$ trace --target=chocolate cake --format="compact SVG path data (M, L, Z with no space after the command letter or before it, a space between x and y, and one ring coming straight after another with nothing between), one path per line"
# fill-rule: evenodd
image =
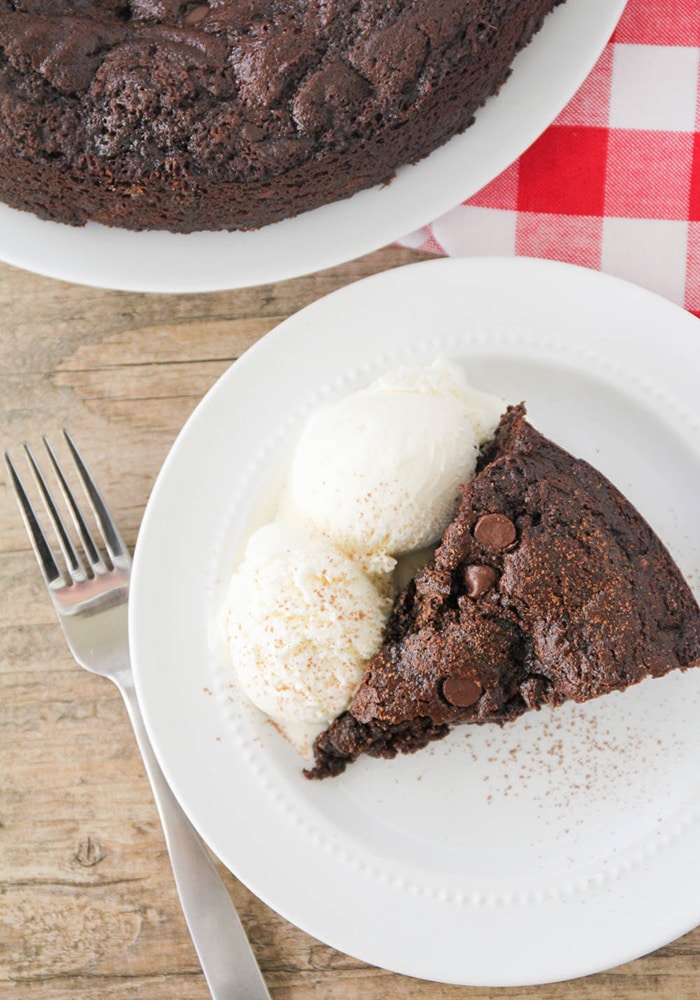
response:
M529 710L592 699L700 662L700 611L690 589L664 545L633 506L601 473L548 440L527 422L523 405L507 409L492 443L480 458L475 477L463 487L460 505L430 565L422 569L397 600L388 624L384 645L372 661L350 708L330 725L315 741L315 765L306 775L315 779L338 774L362 753L383 757L415 751L464 723L510 722Z
M390 181L398 166L417 161L471 124L479 106L503 84L514 58L558 0L0 0L0 200L48 219L79 225L89 220L130 229L164 229L174 231L253 229L345 197L363 188Z

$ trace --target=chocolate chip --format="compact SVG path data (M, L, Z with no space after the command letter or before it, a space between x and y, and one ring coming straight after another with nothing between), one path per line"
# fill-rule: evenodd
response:
M478 681L471 678L459 677L449 677L443 681L442 692L445 699L451 704L456 707L468 707L474 704L478 699L482 692L482 688Z
M193 26L201 22L209 13L209 6L206 4L198 4L187 9L187 10L184 16L184 24L187 26Z
M471 565L466 568L465 576L467 595L472 598L476 598L480 597L493 587L496 582L498 575L495 569L489 566L483 565Z
M490 513L480 517L474 528L474 536L478 542L486 548L492 550L501 551L506 549L516 540L517 536L515 525L507 516L497 513Z

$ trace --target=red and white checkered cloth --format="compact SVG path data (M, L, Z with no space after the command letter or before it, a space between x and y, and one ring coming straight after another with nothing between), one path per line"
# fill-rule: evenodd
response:
M561 260L601 270L654 290L700 316L700 0L630 0L614 34L588 79L557 119L517 161L472 198L400 242L404 245L451 256L522 255Z

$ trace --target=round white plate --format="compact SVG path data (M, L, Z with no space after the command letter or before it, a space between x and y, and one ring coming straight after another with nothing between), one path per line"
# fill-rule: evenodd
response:
M541 32L518 57L511 76L497 97L480 110L474 125L416 165L401 168L391 184L362 192L349 199L253 232L176 234L160 232L137 233L90 224L81 229L44 221L0 204L0 260L50 277L107 288L149 292L197 292L244 287L289 278L339 264L390 243L443 214L484 186L522 153L552 121L585 79L609 38L627 0L570 0L548 17Z
M513 401L525 400L534 426L608 474L657 529L694 587L700 583L700 533L697 529L697 499L700 495L700 326L695 318L653 294L596 272L533 259L442 259L385 272L342 289L289 318L246 353L207 394L176 441L153 490L137 545L131 608L131 639L138 692L155 749L175 792L205 840L231 871L279 913L317 938L369 963L422 978L471 985L522 985L580 976L618 964L670 941L700 922L700 670L676 674L582 706L532 713L509 727L464 728L422 752L391 761L360 759L341 777L310 783L293 748L238 696L217 627L229 575L252 522L265 520L296 436L312 409L403 363L428 362L441 353L462 362L473 385Z

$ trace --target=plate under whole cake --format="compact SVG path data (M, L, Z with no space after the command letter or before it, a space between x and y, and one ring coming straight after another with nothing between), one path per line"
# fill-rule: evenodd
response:
M91 223L81 228L43 221L27 213L0 206L0 260L56 278L103 287L152 292L191 292L248 286L308 273L361 255L402 237L442 214L479 189L513 161L545 129L584 80L607 41L624 7L624 0L570 0L550 13L541 30L515 60L512 74L495 99L487 102L470 128L415 165L400 168L390 184L362 191L350 198L251 232L198 232L185 235L158 231L132 232Z

